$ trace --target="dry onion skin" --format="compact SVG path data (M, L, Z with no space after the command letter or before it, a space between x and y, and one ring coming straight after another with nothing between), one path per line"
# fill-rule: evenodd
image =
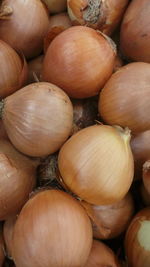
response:
M43 48L43 40L49 26L49 15L47 10L44 4L39 0L25 0L27 1L21 0L3 0L0 6L0 39L4 40L7 43L12 47L18 51L22 52L26 58L31 58L39 55Z
M138 133L150 129L150 119L149 121L150 113L150 100L149 102L150 94L150 64L141 62L131 63L124 66L114 73L105 85L103 89L100 94L99 103L99 112L101 116L105 122L111 125L119 125L122 127L128 127L134 133Z
M68 188L80 198L92 204L99 205L105 205L112 204L122 199L128 191L132 183L134 170L133 165L133 159L129 143L130 141L130 132L127 128L125 131L119 127L113 127L105 125L94 125L81 130L70 138L61 148L58 157L58 165L61 176L64 183Z
M80 202L86 210L88 214L92 221L93 229L93 234L94 238L103 239L110 239L114 238L118 236L126 230L132 218L134 211L134 204L133 199L131 193L128 193L122 200L112 205L101 206L93 205L90 204L84 201Z
M4 222L3 230L3 234L4 238L5 246L6 253L8 258L12 259L12 248L13 232L14 228L17 218L16 216L11 216L9 219Z
M70 97L77 98L85 98L97 95L100 90L104 85L111 75L113 70L116 53L116 49L114 44L112 40L105 36L100 32L95 31L95 30L88 27L80 26L71 27L58 35L51 43L48 49L44 59L43 68L43 80L54 83L65 91Z
M42 0L46 5L48 9L50 12L50 14L54 14L62 12L66 10L67 8L67 0Z
M150 208L148 207L138 212L134 218L133 219L127 231L125 238L125 250L129 266L134 267L134 266L139 267L149 267L150 265Z
M9 138L14 146L21 152L29 156L42 157L51 154L55 152L61 147L68 137L72 129L73 117L73 108L71 102L69 98L64 91L54 85L49 83L42 82L40 83L34 83L27 86L21 89L9 97L5 98L4 102L1 102L2 107L2 119L7 133Z
M0 99L1 99L13 93L24 85L27 79L27 73L28 73L27 69L27 65L25 59L21 56L12 48L8 44L1 40L0 41Z
M74 25L83 25L97 29L108 35L111 35L120 22L128 3L128 0L92 0L94 1L88 0L67 0L68 13Z
M41 74L42 70L42 66L44 57L44 55L41 55L33 59L28 62L28 80L27 82L28 84L33 83L37 81L39 82L42 81Z
M38 193L27 202L20 213L14 228L13 238L12 255L15 263L17 267L21 266L22 267L44 267L66 267L83 266L86 262L90 252L92 244L92 230L90 221L85 211L78 201L65 192L57 190L45 190L45 191Z
M136 61L141 61L150 63L150 55L149 51L150 43L150 34L149 36L150 28L149 18L150 10L150 2L146 0L135 0L130 2L130 4L124 16L121 28L120 41L120 45L122 53L129 59Z

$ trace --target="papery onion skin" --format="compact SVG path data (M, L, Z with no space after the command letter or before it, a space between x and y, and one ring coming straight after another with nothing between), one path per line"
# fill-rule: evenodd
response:
M11 141L16 148L21 152L29 156L42 157L53 153L57 151L67 139L70 133L72 128L73 116L73 110L71 102L68 96L61 89L54 85L49 83L42 82L40 83L34 83L27 86L23 88L14 94L8 97L4 101L4 105L2 113L2 117L6 131Z
M149 232L150 226L150 208L148 207L138 212L133 219L126 233L125 240L125 250L127 258L128 265L131 267L148 267L150 264L150 230Z
M150 103L149 99L150 95L150 64L141 62L137 62L135 63L131 63L124 66L114 73L105 85L103 89L100 94L99 103L99 112L101 116L105 122L111 125L119 125L122 127L129 127L133 134L141 132L150 129L150 119L149 121L150 113Z
M81 130L70 138L61 148L58 157L58 166L63 181L70 190L83 200L96 205L106 205L114 203L122 199L128 191L132 183L134 170L133 165L133 159L129 144L130 136L129 131L125 132L121 129L120 129L105 125L94 125Z
M92 246L92 230L90 221L85 211L82 207L79 202L65 192L57 190L45 190L45 191L38 193L27 202L23 208L14 227L12 256L17 267L28 267L30 266L35 267L39 266L40 267L72 267L76 266L78 267L83 266L86 262ZM40 257L36 256L40 254Z
M28 75L28 82L27 82L28 84L36 82L38 79L38 82L41 82L42 80L41 76L42 68L43 61L44 57L44 55L41 55L33 59L28 62L28 70L29 68Z
M48 49L44 59L43 68L43 80L53 83L62 88L70 97L77 98L85 98L97 95L111 75L113 70L114 62L116 54L116 49L112 41L105 36L100 32L95 31L95 30L88 27L80 26L75 26L66 30L57 36L51 43Z
M49 15L47 10L45 6L41 1L33 0L3 0L0 9L0 39L4 40L7 43L12 47L18 51L22 52L27 59L37 56L41 53L43 46L43 40L46 33L48 29L49 23Z
M50 14L53 14L62 12L66 10L67 8L67 0L42 0L46 5L48 8L50 12Z
M8 258L12 259L12 246L13 232L14 228L17 218L16 216L13 216L11 217L7 220L4 222L3 231L5 246L6 253Z
M141 61L150 63L150 55L149 51L150 43L150 34L149 36L150 28L149 19L150 9L150 5L149 1L145 0L135 0L130 2L130 4L124 16L122 23L120 37L120 47L122 52L128 59L136 61Z

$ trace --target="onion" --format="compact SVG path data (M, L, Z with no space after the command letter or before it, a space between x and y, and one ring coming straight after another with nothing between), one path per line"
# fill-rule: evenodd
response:
M150 34L149 36L150 28L149 20L150 8L150 2L146 0L135 0L130 2L130 4L124 16L121 28L120 42L122 53L129 59L131 59L136 61L140 61L149 62L150 64L150 55L149 51L150 43Z
M74 25L83 25L91 27L95 29L99 29L100 30L104 33L108 35L111 35L121 20L122 17L128 3L128 0L109 0L105 1L99 0L67 0L68 13Z
M150 264L150 209L149 207L144 209L137 213L135 217L133 219L127 231L125 239L125 248L126 254L128 261L129 266L144 267L148 267Z
M44 56L42 55L40 56L39 56L34 59L29 61L28 64L29 71L28 78L28 84L36 82L36 80L41 81L42 81L41 75L42 67Z
M65 11L67 8L67 0L42 0L47 6L50 12L50 13L54 14L52 13L59 13Z
M60 87L67 92L69 96L76 98L84 98L93 96L97 94L103 86L110 76L112 74L116 52L114 44L105 36L101 33L94 30L90 28L82 26L75 26L66 30L60 34L53 40L48 49L44 59L43 68L43 79L53 83Z
M104 239L109 239L114 238L118 236L125 231L129 223L130 222L134 212L134 205L132 196L129 192L122 200L112 205L101 206L91 205L89 203L82 201L81 204L83 205L92 221L93 227L93 233L95 238Z
M3 236L2 225L0 227L0 267L2 267L4 262L5 257L4 252L4 240Z
M71 22L67 13L64 12L64 13L57 14L52 16L50 19L49 28L47 33L44 39L44 52L46 52L52 40L59 34L68 28L72 26Z
M49 16L47 10L44 5L40 0L25 0L27 1L21 0L3 0L0 9L0 39L4 40L5 42L9 44L15 49L22 52L26 58L31 58L37 56L41 53L43 46L43 39L48 29L49 23Z
M99 241L94 240L93 243L91 251L88 259L86 265L85 263L85 267L98 267L96 266L103 267L120 267L119 261L118 260L113 251L107 246L103 243Z
M48 267L50 266L65 267L84 266L87 260L92 244L92 230L90 221L86 213L77 200L76 200L66 193L58 190L45 190L45 191L38 193L27 202L23 208L18 218L14 228L12 252L13 258L16 266L27 267L31 266L34 267Z
M121 68L117 72L113 74L109 80L105 85L100 95L99 104L99 111L101 115L105 122L112 125L116 124L124 127L128 127L134 133L141 132L150 129L150 119L149 121L150 113L150 100L149 102L150 92L149 88L150 80L150 64L146 63L139 62L137 63L132 63L125 66Z
M12 246L13 232L14 228L17 218L15 215L14 217L12 217L5 221L3 229L4 240L5 244L6 253L8 258L12 259Z
M25 59L17 54L14 49L13 49L7 44L1 40L0 41L0 99L1 99L11 94L22 87L25 83L27 79L27 65Z
M4 124L5 128L9 138L13 144L19 151L30 156L40 157L48 155L57 151L62 145L68 137L70 133L72 128L73 114L73 110L71 102L69 98L61 89L54 85L49 83L39 83L34 83L27 86L18 91L14 94L6 98L2 104L2 117Z
M58 167L64 183L66 184L68 188L80 198L92 204L99 205L105 205L112 204L122 199L128 191L131 185L133 178L133 160L129 144L130 138L130 133L128 129L124 130L119 127L114 128L114 127L103 125L94 125L81 130L70 138L62 147L59 153L58 160Z
M144 185L142 184L140 188L141 197L143 202L146 206L150 206L150 195L147 191Z

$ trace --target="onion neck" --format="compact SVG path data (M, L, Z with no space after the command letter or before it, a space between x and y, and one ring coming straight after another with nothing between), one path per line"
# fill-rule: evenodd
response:
M5 4L5 1L1 4L0 9L0 19L9 19L9 17L13 12L13 11L12 7L9 6Z
M0 119L2 119L3 115L4 104L4 100L1 100L0 103Z
M118 126L115 125L114 128L118 131L119 135L123 138L126 143L129 143L131 139L131 130L127 127L123 129L122 127Z

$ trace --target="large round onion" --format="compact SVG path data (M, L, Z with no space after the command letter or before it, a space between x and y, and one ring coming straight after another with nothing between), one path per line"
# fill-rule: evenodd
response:
M90 203L97 205L105 205L114 203L122 199L128 191L131 185L133 178L133 158L129 144L130 138L130 134L128 130L124 131L122 129L104 125L94 125L81 130L70 138L63 146L59 152L58 163L59 170L63 181L69 189L82 199Z
M105 122L112 125L119 125L123 127L128 127L134 133L141 132L150 129L150 94L150 64L146 63L139 62L128 64L121 68L115 73L111 77L104 87L100 94L99 105L99 111L101 115Z
M149 51L150 43L150 33L149 35L150 29L149 17L150 11L150 2L147 0L135 0L130 3L130 4L126 12L122 23L120 39L121 49L123 53L127 58L137 61L141 61L148 62L150 63L150 55Z
M60 87L67 92L69 96L76 98L84 98L96 95L104 85L108 79L111 75L113 70L116 53L115 47L112 41L105 36L100 32L95 31L95 30L88 27L80 26L71 27L60 34L52 41L48 49L44 59L43 68L43 79L53 83Z
M92 244L92 230L90 221L84 210L76 200L66 193L58 190L46 190L35 195L26 203L22 210L14 227L12 253L13 258L17 267L30 267L28 266L37 267L67 267L84 266L87 260Z

